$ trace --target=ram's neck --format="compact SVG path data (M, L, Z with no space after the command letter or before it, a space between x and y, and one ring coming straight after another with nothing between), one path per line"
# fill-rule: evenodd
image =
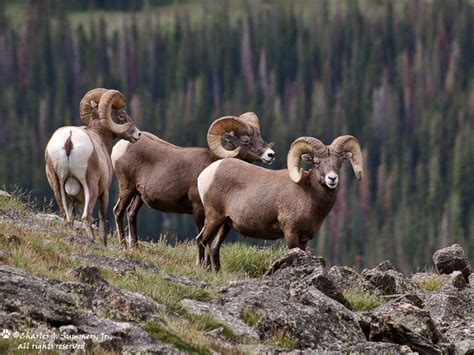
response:
M327 216L335 204L337 196L338 188L334 189L330 189L318 182L313 184L313 194L312 198L315 218L322 222Z
M89 129L99 136L101 140L104 144L106 147L109 154L110 155L112 151L113 146L114 136L110 131L102 126L98 120L94 120L88 128Z

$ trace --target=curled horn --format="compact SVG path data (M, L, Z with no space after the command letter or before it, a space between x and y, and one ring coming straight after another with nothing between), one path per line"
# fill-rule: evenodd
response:
M208 145L211 151L220 158L225 158L236 157L240 151L240 146L233 150L226 150L222 145L221 139L223 134L230 131L236 131L249 128L247 124L242 120L236 117L232 116L225 116L214 121L211 125L208 131L207 138Z
M239 116L239 119L241 119L255 127L259 130L260 130L259 120L257 116L254 112L247 112Z
M303 169L299 167L300 160L302 154L308 153L312 153L316 155L323 155L327 150L326 146L319 140L315 138L311 137L300 137L293 142L288 153L287 160L287 165L290 177L295 183L299 183L302 177L303 173Z
M123 134L133 126L133 122L129 122L122 124L118 124L113 121L111 114L111 108L118 109L125 107L125 99L122 93L116 90L107 90L103 95L99 103L99 109L98 107L100 122L103 126L108 128L115 134Z
M97 88L87 92L82 99L80 103L80 117L83 122L87 125L89 125L92 119L92 113L93 107L91 104L91 100L98 104L102 96L107 90L103 88Z
M363 161L360 146L358 140L354 137L350 135L345 135L337 138L331 143L331 147L335 152L340 153L350 152L351 156L350 161L357 179L362 181L363 175Z

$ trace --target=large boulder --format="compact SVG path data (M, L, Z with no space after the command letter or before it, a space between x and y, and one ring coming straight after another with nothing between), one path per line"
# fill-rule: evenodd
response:
M220 298L209 302L185 300L181 303L190 313L209 314L225 324L237 334L242 334L265 341L278 334L284 334L301 349L330 350L340 350L352 345L367 342L364 334L354 313L343 304L349 304L340 291L332 282L324 269L324 263L321 259L299 249L292 249L279 258L270 268L263 278L232 283L221 289Z
M89 335L86 349L94 349L99 352L109 351L118 352L124 351L137 352L141 351L150 352L167 352L178 351L173 347L162 343L152 338L143 328L141 324L146 321L161 321L157 313L162 306L146 296L136 293L119 289L110 285L101 277L96 268L81 268L71 273L88 283L70 282L65 282L35 277L15 268L0 264L0 323L4 329L22 332L26 331L70 334L75 333Z
M395 343L402 345L407 345L413 350L425 354L439 354L452 352L454 347L448 343L448 339L442 334L431 317L429 312L418 307L406 299L392 301L376 308L371 314L372 319L370 325L369 341L381 341Z
M458 244L453 244L451 246L437 250L433 256L433 262L437 271L441 274L450 274L455 271L461 271L463 274L467 282L469 282L469 276L471 273L471 266L469 261L462 247Z

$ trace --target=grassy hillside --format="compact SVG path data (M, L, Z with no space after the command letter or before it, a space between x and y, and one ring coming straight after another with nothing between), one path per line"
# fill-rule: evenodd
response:
M218 274L206 271L195 266L196 249L193 241L179 243L172 247L163 239L156 243L142 243L138 249L131 251L122 251L115 238L110 236L110 244L107 248L96 245L89 245L80 228L73 230L66 230L61 219L54 219L54 215L39 213L16 197L9 199L0 196L0 262L26 271L36 276L66 281L77 281L70 272L73 268L95 264L83 258L108 257L124 260L138 260L156 266L157 272L136 271L131 273L115 271L108 265L97 265L105 279L111 284L120 288L138 292L149 296L159 303L166 306L160 315L166 324L160 325L152 323L147 325L147 330L161 341L193 353L207 353L211 350L231 352L231 349L222 348L213 336L205 335L207 331L217 328L221 325L209 317L188 314L180 305L179 301L186 298L201 300L208 300L216 296L218 289L229 281L259 276L265 272L268 267L284 250L281 244L275 243L260 247L237 243L224 245L221 252L223 271ZM209 283L207 288L170 282L164 279L170 274L189 277ZM16 343L0 342L0 353L16 349ZM231 338L236 337L225 328L226 335ZM242 343L246 339L235 339Z

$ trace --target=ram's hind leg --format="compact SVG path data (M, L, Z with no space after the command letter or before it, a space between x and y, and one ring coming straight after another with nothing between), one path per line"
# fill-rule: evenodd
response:
M83 225L86 230L88 237L94 240L94 235L92 227L93 217L93 210L97 200L98 194L98 186L92 183L90 188L85 184L83 184L84 193L85 197L84 210L82 216Z
M135 191L128 190L126 191L120 191L119 198L114 208L114 213L117 232L119 241L122 247L125 249L127 248L127 244L125 236L124 228L123 223L123 217L125 213L127 206L129 205L136 193Z
M205 224L203 228L196 238L198 248L198 252L197 265L206 267L205 260L205 251L208 243L212 241L221 227L225 222L225 218L214 218L207 216Z
M51 171L48 166L47 164L45 169L46 173L47 179L53 191L55 199L60 210L60 212L66 219L66 215L65 206L63 207L60 183L58 178L54 171Z
M220 249L221 245L225 238L228 234L231 228L228 224L224 223L219 230L214 240L210 243L209 248L209 252L208 252L212 266L213 270L217 272L221 269L220 260Z
M99 230L102 244L105 246L107 245L107 235L108 231L106 218L107 214L107 210L109 201L109 192L105 191L100 197L99 219Z
M129 228L129 248L133 248L138 246L137 221L137 215L140 209L143 204L143 200L142 200L140 195L136 195L130 204L127 209L127 213Z

